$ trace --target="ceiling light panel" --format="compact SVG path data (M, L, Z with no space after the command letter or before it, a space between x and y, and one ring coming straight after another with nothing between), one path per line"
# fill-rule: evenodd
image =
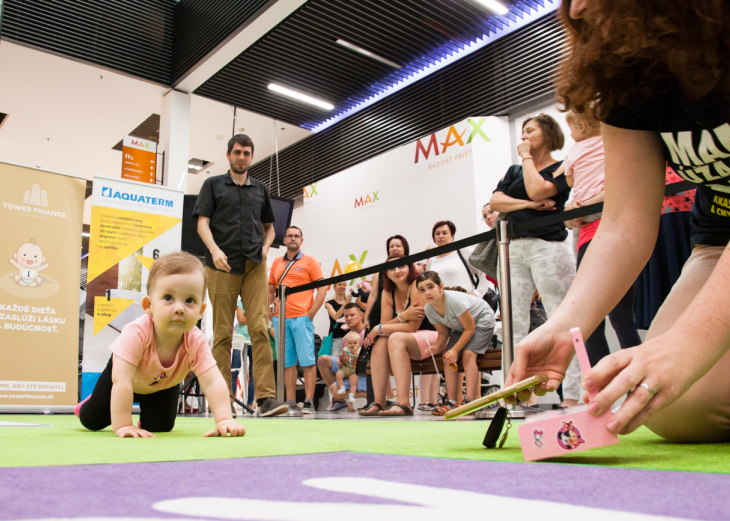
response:
M509 9L505 5L500 2L496 0L476 0L481 4L485 6L496 13L500 15L505 15L509 13Z
M385 64L396 69L401 69L402 65L396 63L383 57L378 55L363 48L353 44L342 39L337 39L336 43L346 48L368 57L375 60Z
M330 103L295 90L272 83L268 85L268 89L277 93L326 110L334 110L334 105Z

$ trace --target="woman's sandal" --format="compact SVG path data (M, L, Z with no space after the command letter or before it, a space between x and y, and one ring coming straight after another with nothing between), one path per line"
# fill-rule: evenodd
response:
M413 416L413 410L409 406L396 402L384 410L378 413L378 416ZM394 411L392 407L399 407L402 411Z
M380 412L384 410L380 404L376 402L372 402L364 408L358 412L360 416L378 416ZM373 411L371 409L375 406L377 409Z

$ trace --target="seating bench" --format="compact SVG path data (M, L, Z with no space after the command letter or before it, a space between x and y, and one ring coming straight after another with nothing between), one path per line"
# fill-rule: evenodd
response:
M483 354L478 356L477 361L477 365L480 371L501 370L502 354L501 349L489 349ZM420 360L411 360L412 373L426 375L436 374L433 361L430 357ZM443 374L444 370L444 363L441 355L435 355L434 357L440 373ZM460 359L458 363L459 368L459 372L464 372L463 361ZM369 376L371 372L370 363L368 363L366 372Z

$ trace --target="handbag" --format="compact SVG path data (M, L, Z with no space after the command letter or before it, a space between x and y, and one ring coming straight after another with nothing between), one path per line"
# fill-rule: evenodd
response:
M333 336L334 335L330 334L322 340L321 346L319 351L318 356L326 355L331 356L333 344Z

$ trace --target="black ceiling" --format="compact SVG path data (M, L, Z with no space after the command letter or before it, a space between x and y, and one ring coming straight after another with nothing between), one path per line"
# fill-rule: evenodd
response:
M195 93L287 122L308 128L368 98L429 64L435 62L484 35L488 35L536 7L544 5L547 0L514 0L502 2L510 7L510 14L505 17L494 16L487 8L473 0L310 0L197 89ZM336 109L330 113L268 91L268 83L276 83L299 90L333 103ZM338 37L404 66L399 70L359 54L336 43Z

